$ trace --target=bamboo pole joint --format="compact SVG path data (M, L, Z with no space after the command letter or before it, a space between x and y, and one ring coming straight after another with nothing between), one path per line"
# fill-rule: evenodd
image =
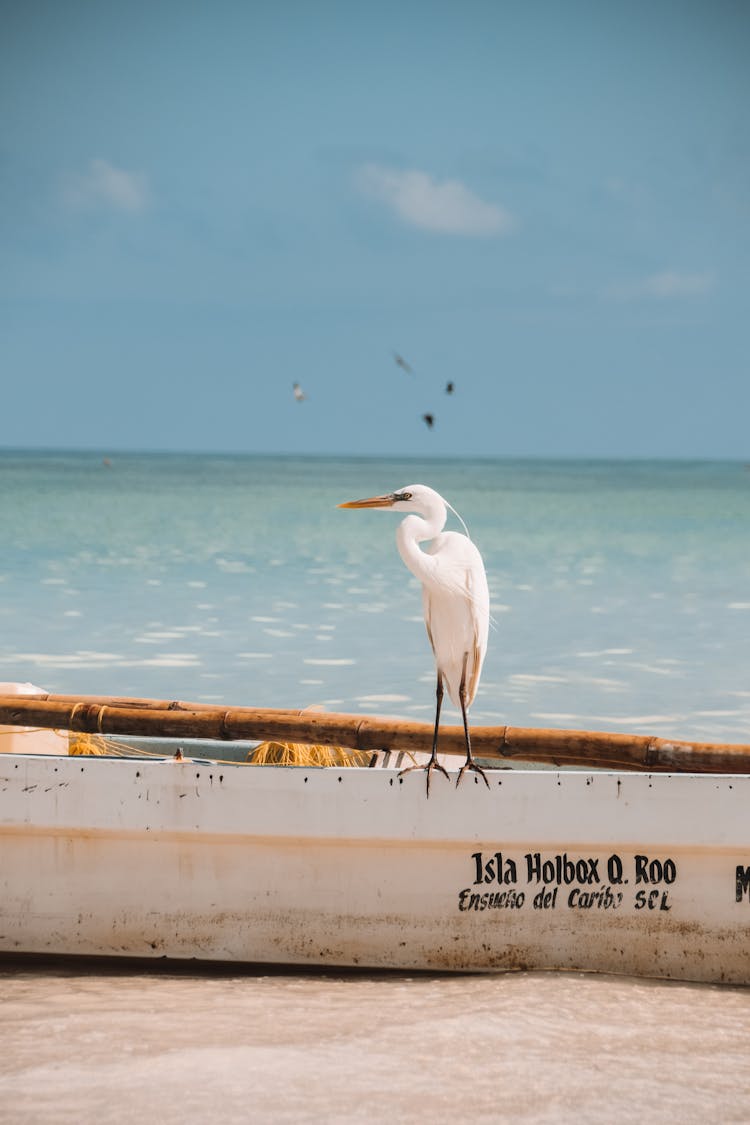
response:
M0 725L49 728L98 735L122 735L219 741L278 741L335 745L361 751L402 750L414 753L430 753L433 734L432 724L370 716L299 710L219 706L173 700L94 696L79 696L39 693L34 695L0 695ZM537 762L554 765L652 772L682 772L750 775L750 745L705 743L643 735L591 731L523 728L507 726L471 728L474 755L482 760ZM465 754L463 728L447 725L440 730L439 752L450 754Z

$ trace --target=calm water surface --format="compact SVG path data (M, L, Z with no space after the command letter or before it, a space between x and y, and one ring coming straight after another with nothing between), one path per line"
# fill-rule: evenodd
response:
M420 590L399 559L393 539L398 518L391 513L336 510L336 503L420 481L436 486L461 512L486 560L495 622L473 721L599 729L741 741L750 738L750 472L743 464L507 461L431 462L239 457L121 456L105 465L99 456L0 454L0 679L32 681L51 691L152 696L283 707L312 705L429 719L433 706L433 666L421 616Z
M750 472L739 464L518 462L413 462L284 458L113 456L3 453L0 457L0 680L32 680L49 691L124 694L291 707L314 705L428 718L433 705L432 664L422 624L419 591L396 554L394 515L335 510L338 502L422 481L439 489L461 512L486 559L495 621L474 721L609 729L750 742ZM554 974L469 977L195 972L162 973L0 965L0 1117L11 1123L325 1121L750 1122L750 990Z

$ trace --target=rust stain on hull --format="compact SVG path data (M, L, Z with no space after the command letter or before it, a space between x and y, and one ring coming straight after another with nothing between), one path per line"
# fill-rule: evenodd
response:
M26 926L5 925L0 945L4 951L17 952L182 959L362 968L467 972L539 970L586 971L668 979L748 983L748 944L737 932L708 930L697 924L672 923L648 934L625 919L588 933L583 941L580 933L562 926L550 927L534 940L522 940L512 933L424 922L415 924L413 916L388 914L326 915L296 910L246 913L226 910L208 914L180 912L148 916L127 910L107 919L92 914L76 916L75 925L67 926L58 919L33 937Z

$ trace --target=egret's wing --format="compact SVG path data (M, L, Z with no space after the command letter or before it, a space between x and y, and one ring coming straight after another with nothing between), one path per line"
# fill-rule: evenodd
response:
M464 536L448 533L433 545L431 553L434 563L429 576L424 580L423 599L426 626L438 666L444 677L451 698L458 705L458 693L466 655L466 683L467 701L471 702L477 689L487 643L489 616L489 595L485 572L479 552Z
M468 679L467 688L467 699L470 704L476 695L487 645L489 622L489 595L485 573L483 567L480 575L472 570L467 574L467 592L472 622L473 641L467 664Z
M427 587L423 585L423 607L425 626L433 653L437 656L431 625L432 615L432 610L431 603Z
M470 615L481 646L485 648L490 615L488 585L481 556L473 543L465 537L455 533L447 533L441 539L449 540L447 545L438 543L429 551L434 561L432 572L425 583L425 587L468 604Z
M469 704L473 701L478 688L484 657L484 651L480 641L478 632L475 633L474 643L467 662L468 679L467 688L467 700Z

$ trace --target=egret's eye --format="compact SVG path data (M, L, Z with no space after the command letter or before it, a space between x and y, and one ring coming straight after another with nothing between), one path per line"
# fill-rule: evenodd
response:
M394 494L394 501L398 502L411 500L412 494L409 492L402 492L400 493Z

